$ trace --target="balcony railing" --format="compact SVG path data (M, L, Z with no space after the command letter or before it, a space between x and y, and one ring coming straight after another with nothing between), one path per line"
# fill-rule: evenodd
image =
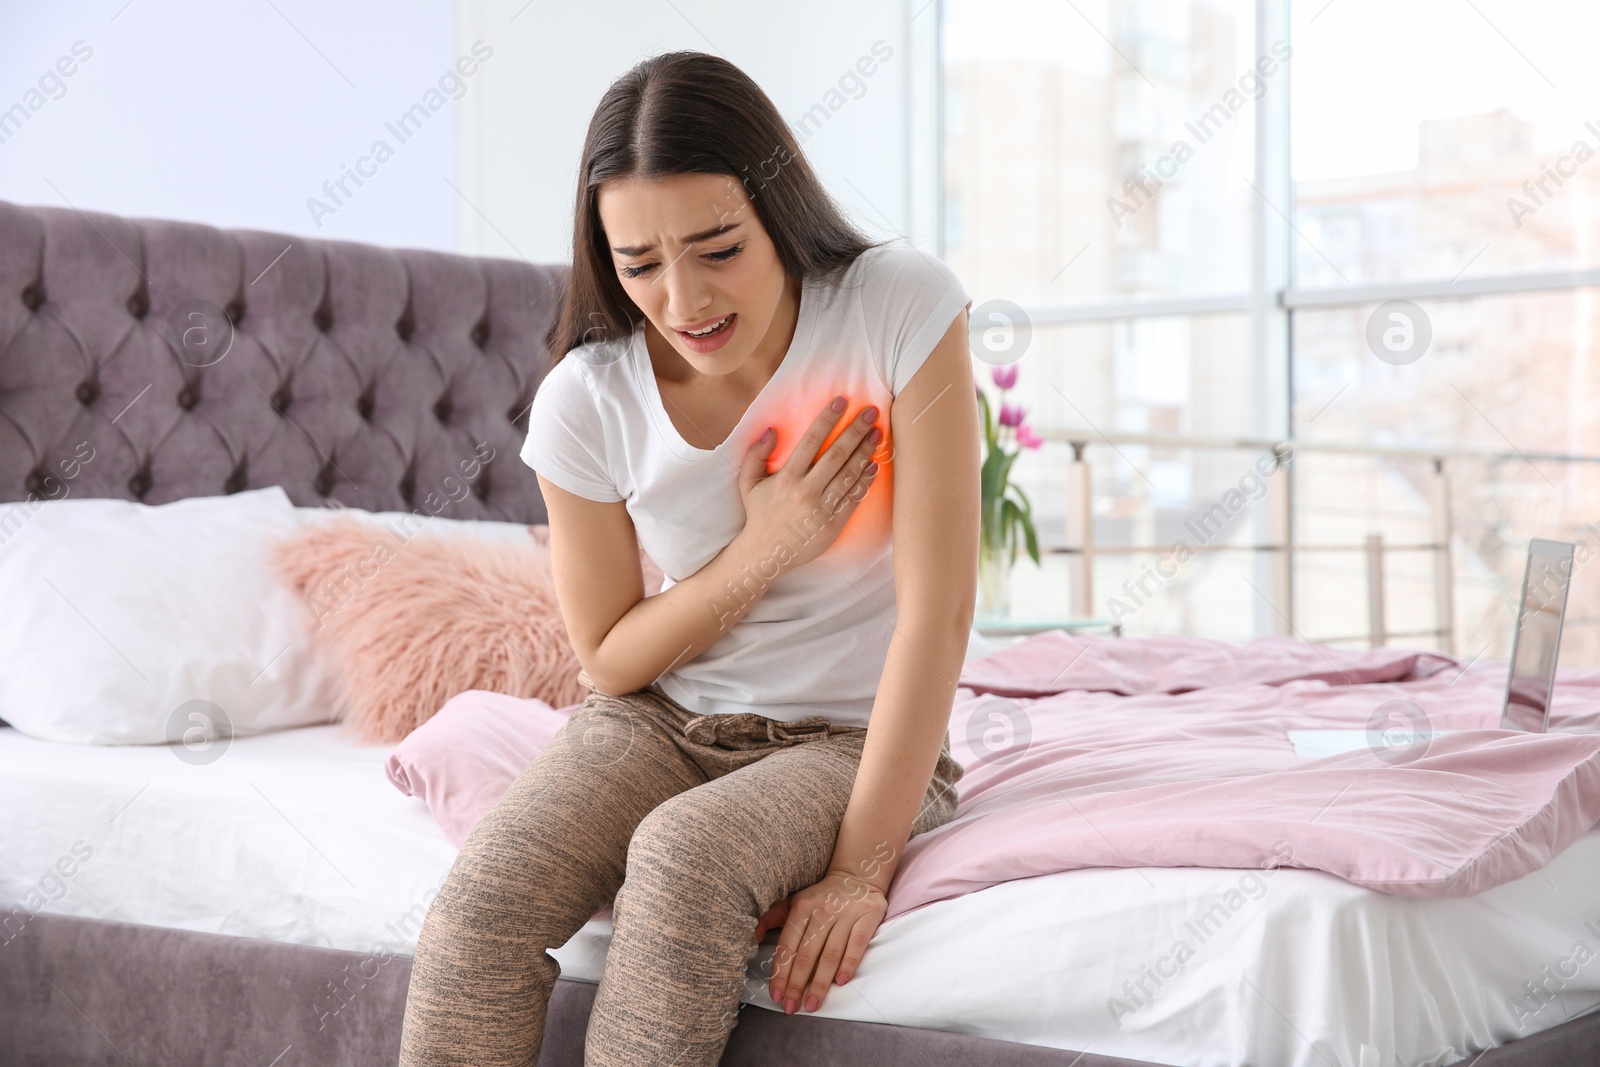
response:
M1187 547L1194 553L1234 552L1265 553L1270 557L1268 588L1263 592L1272 609L1274 633L1299 635L1295 620L1295 560L1302 553L1360 553L1365 559L1368 632L1364 635L1319 636L1317 640L1331 642L1364 640L1376 648L1393 639L1434 638L1441 652L1455 654L1455 579L1452 556L1451 464L1455 462L1551 462L1565 464L1600 464L1600 456L1566 454L1389 447L1258 438L1228 438L1105 432L1075 428L1034 427L1043 439L1069 444L1073 457L1066 474L1066 544L1049 550L1067 556L1070 614L1079 618L1095 617L1094 562L1100 556L1147 554L1164 550L1162 545L1098 545L1094 539L1092 467L1086 453L1093 447L1145 446L1150 448L1252 452L1271 459L1274 475L1266 481L1267 540L1246 544L1205 542ZM1429 467L1427 499L1430 533L1426 539L1395 543L1374 532L1358 543L1308 542L1296 538L1294 456L1319 453L1425 462ZM1389 553L1422 552L1432 557L1434 628L1426 630L1392 631L1388 627L1384 560Z

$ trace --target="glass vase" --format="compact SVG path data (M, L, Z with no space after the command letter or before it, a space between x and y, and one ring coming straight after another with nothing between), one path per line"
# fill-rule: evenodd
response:
M1010 580L1011 562L1003 550L980 546L979 565L979 597L977 613L980 619L1002 619L1008 616L1010 607Z

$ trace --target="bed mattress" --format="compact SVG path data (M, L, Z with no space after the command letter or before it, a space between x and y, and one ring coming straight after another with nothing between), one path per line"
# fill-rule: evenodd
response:
M1189 1067L1259 1064L1305 1067L1451 1064L1600 1006L1600 835L1593 830L1541 871L1474 897L1422 901L1379 894L1317 871L1160 868L1079 870L1016 880L909 912L881 926L855 980L833 990L819 1015L921 1027ZM234 739L219 760L192 766L164 747L91 747L40 742L0 727L0 940L9 940L35 911L378 953L411 953L428 902L448 872L455 852L420 801L400 795L383 775L388 748L356 745L333 725ZM566 978L598 981L609 941L610 921L594 920L555 954ZM768 944L752 965L746 1000L772 1011L761 976L773 949Z

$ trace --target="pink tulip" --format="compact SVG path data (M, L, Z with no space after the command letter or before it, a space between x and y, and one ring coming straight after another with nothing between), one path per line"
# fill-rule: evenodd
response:
M1008 403L1002 403L999 418L1000 425L1012 427L1021 426L1026 409L1021 406Z
M1016 430L1017 442L1026 449L1039 449L1044 443L1044 439L1036 435L1032 429L1025 424L1020 424Z
M992 378L996 386L1002 390L1008 390L1015 386L1018 376L1018 367L1014 364L1009 365L996 365L992 371Z

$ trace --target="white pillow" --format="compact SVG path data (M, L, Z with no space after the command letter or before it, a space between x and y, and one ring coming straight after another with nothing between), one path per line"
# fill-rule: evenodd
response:
M345 516L382 525L406 541L420 532L426 531L444 536L470 534L493 540L515 540L526 541L531 539L530 524L490 520L461 520L429 515L421 512L372 512L350 507L297 507L303 522L314 522Z
M191 499L158 506L101 498L0 505L0 640L0 717L25 734L47 740L97 744L184 742L179 754L190 762L205 762L221 753L215 739L336 720L341 716L331 665L316 652L310 639L309 610L271 573L268 543L301 527L295 507L280 487Z

